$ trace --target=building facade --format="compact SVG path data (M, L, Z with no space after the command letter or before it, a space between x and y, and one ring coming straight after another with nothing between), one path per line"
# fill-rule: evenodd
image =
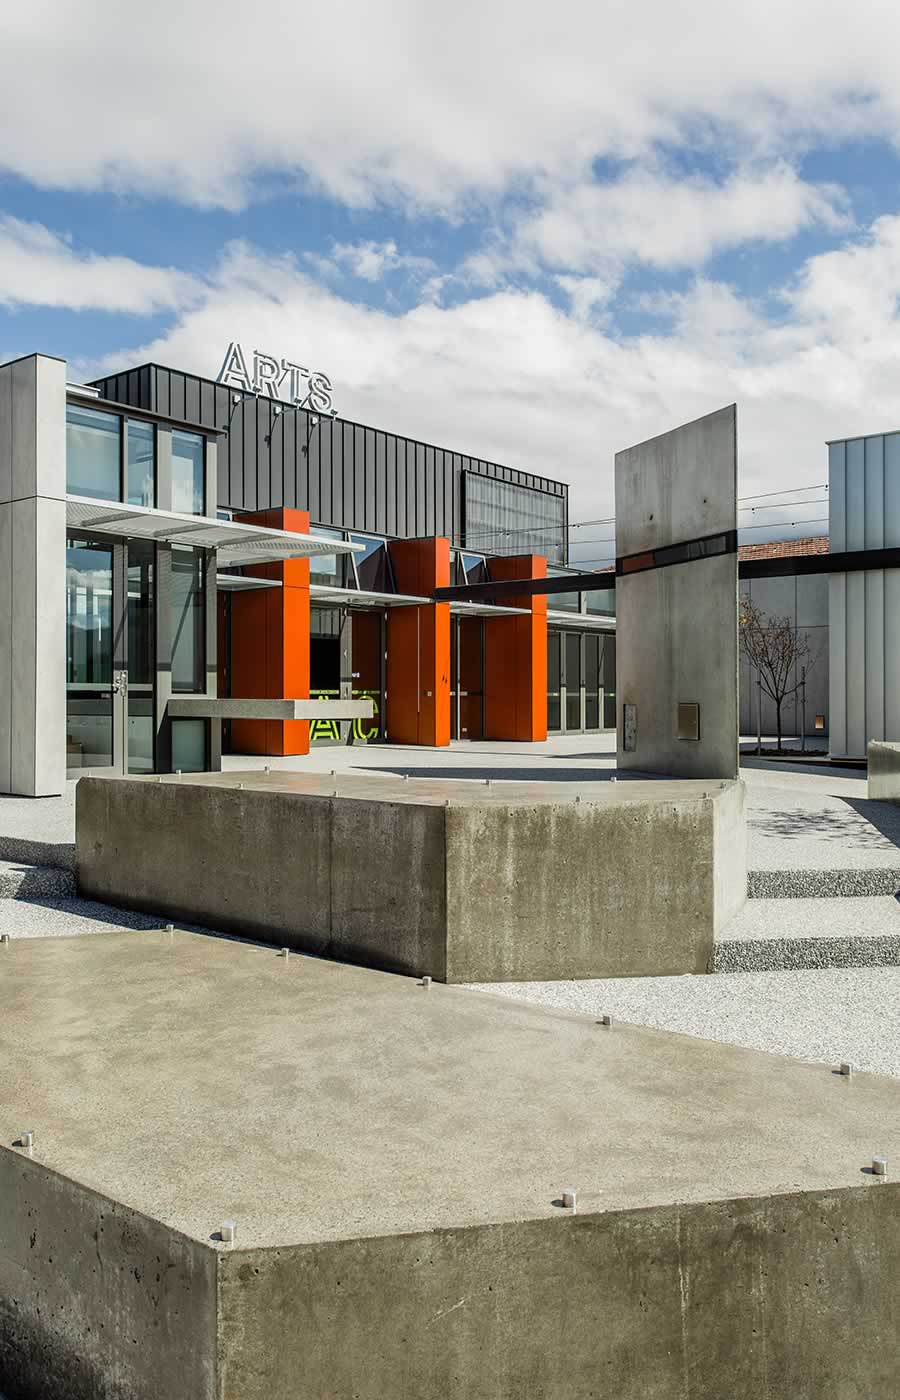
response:
M463 738L539 739L551 728L565 732L597 730L614 725L615 620L611 594L573 592L553 600L525 595L496 604L435 603L434 590L451 583L532 578L567 569L568 493L565 484L151 364L85 386L68 383L63 360L36 354L0 368L0 579L6 586L0 614L0 777L0 791L38 795L61 791L65 778L88 772L144 773L216 768L223 749L252 754L303 754L311 742L390 741L440 745ZM271 718L273 700L371 698L371 720L306 720ZM220 721L213 700L242 700L241 717Z

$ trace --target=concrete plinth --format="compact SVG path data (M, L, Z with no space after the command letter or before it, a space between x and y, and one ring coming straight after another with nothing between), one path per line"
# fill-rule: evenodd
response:
M900 802L900 743L892 742L873 742L867 745L867 797L873 799Z
M875 1154L900 1162L900 1083L668 1034L525 1006L466 989L441 987L202 935L161 931L15 943L0 955L0 1389L21 1400L399 1400L580 1400L610 1394L618 1400L836 1400L893 1394L900 1369L900 1189L867 1171ZM35 1131L32 1155L10 1146L24 1127ZM562 1189L577 1188L577 1214L560 1207ZM236 1220L235 1244L218 1243L219 1226Z
M743 784L651 781L589 784L453 783L391 777L229 773L172 780L81 779L76 794L77 873L79 893L374 967L459 982L706 972L717 930L742 906L746 895L746 837Z

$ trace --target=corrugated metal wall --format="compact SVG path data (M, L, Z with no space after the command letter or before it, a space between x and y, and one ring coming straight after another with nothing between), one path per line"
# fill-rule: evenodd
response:
M229 438L219 448L219 506L236 510L259 510L283 505L308 510L313 522L400 537L447 535L454 544L463 544L463 473L472 472L535 491L535 518L545 512L547 526L558 525L561 501L567 519L567 485L345 420L322 418L313 426L309 412L286 406L276 415L277 400L241 394L235 404L233 388L153 364L95 382L105 397L143 407L171 417L229 429Z
M830 746L833 756L863 757L869 740L900 740L900 569L833 574L830 579ZM831 551L900 546L900 433L833 442L829 447L829 503Z

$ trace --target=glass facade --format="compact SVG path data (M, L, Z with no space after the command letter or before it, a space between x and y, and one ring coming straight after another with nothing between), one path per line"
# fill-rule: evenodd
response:
M121 419L117 415L69 404L66 411L67 491L71 494L97 499L115 501L121 500Z
M615 728L615 664L616 640L614 635L600 632L589 633L552 629L548 633L548 731L571 733Z
M567 557L566 501L564 497L473 472L463 472L464 545L489 554L542 554L554 563L565 564Z
M172 510L184 514L203 515L205 510L205 440L201 435L172 431Z
M172 547L171 566L171 681L173 691L183 693L203 693L205 689L205 552L201 548Z

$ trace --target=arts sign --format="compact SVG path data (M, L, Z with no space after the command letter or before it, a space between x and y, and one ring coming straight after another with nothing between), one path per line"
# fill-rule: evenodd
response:
M332 383L323 372L308 369L287 359L275 357L257 350L253 351L249 364L240 343L231 341L216 382L247 392L281 400L314 413L334 417L336 412L332 405Z

